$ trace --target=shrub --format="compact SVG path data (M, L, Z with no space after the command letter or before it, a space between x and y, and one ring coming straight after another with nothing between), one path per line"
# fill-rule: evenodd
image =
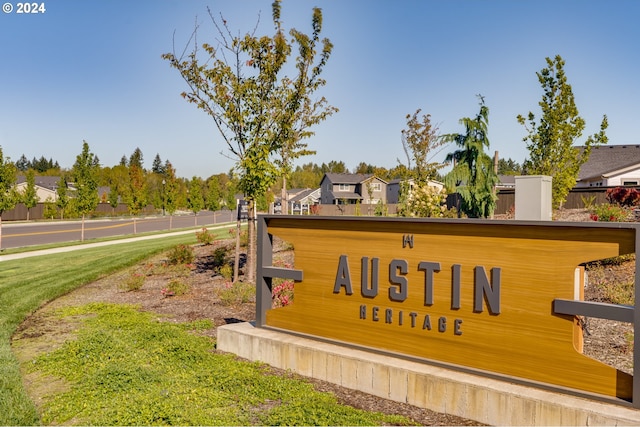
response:
M188 283L178 279L172 279L168 284L168 285L166 289L174 295L183 295L189 292L189 287Z
M242 229L240 233L240 245L244 247L248 245L248 232L246 229ZM236 229L230 229L229 231L230 237L235 239L237 234L237 233Z
M225 264L218 268L218 273L224 278L228 280L232 279L233 273L233 268L230 264Z
M628 207L635 206L640 202L640 192L634 188L624 187L615 187L617 188L608 189L606 192L606 197L609 202L616 205Z
M218 296L222 304L227 306L240 304L254 301L256 291L254 284L239 281L234 283L228 282L225 284L223 289L218 292Z
M382 200L379 200L376 205L374 213L375 216L388 216L388 209L387 205L382 202Z
M196 238L199 243L205 245L211 245L215 240L215 239L214 235L209 232L209 230L205 227L203 227L201 231L197 231L196 234Z
M426 185L422 187L415 187L409 191L406 197L399 207L398 215L405 217L442 217L446 209L446 191L430 186Z
M214 250L213 255L213 262L214 266L219 267L223 266L225 263L227 253L227 249L223 247L219 247Z
M192 263L195 258L194 252L192 246L181 244L174 247L168 254L168 262L173 265L180 264L187 264Z
M620 222L627 221L629 216L629 210L622 207L614 204L607 204L606 203L595 206L592 210L590 217L593 221L608 222Z
M145 280L145 275L141 273L137 272L131 272L127 277L123 283L121 287L127 291L136 291L141 289L144 284Z

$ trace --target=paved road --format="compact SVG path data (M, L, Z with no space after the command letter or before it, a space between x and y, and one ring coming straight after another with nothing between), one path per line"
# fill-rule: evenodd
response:
M192 214L188 215L160 216L90 220L85 221L85 240L100 238L120 236L157 231L168 231L181 228L200 226L208 226L233 221L236 211L219 211L215 212L203 211L196 216ZM57 243L61 243L80 240L82 224L78 219L73 221L18 223L2 222L2 249Z
M115 240L110 240L99 242L53 248L41 250L30 251L13 254L4 255L0 255L0 262L37 256L58 253L68 252L96 247L128 243L133 241L148 240L162 238L168 236L193 233L193 230L181 230L183 231L170 232ZM207 226L208 229L213 230L221 228L232 228L236 225L232 222L215 226Z

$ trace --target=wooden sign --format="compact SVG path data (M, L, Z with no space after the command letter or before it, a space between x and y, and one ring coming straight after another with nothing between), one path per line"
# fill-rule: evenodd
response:
M582 331L575 317L558 307L580 301L583 295L579 266L586 262L635 252L636 225L625 227L599 226L595 223L579 225L566 223L524 223L512 221L376 219L372 218L268 216L260 218L263 236L258 274L268 286L270 278L287 274L271 266L268 235L275 235L292 244L295 252L295 272L288 275L302 280L295 283L294 302L284 308L270 309L270 293L259 294L258 324L381 351L507 376L626 399L632 399L632 376L582 354Z

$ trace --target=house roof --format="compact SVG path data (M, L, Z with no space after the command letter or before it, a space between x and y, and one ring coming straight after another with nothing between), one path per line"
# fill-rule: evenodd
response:
M293 197L289 198L289 202L297 202L305 200L314 193L319 193L321 189L311 189L307 188L298 193ZM315 197L317 199L319 198L319 194L316 194Z
M325 173L325 178L329 180L332 184L358 184L372 177L372 174L361 174L339 173Z
M55 191L57 189L60 178L59 176L34 176L35 185L43 188ZM16 178L16 184L18 185L26 182L27 180L25 175L18 175Z
M588 161L582 165L579 173L578 180L583 180L595 178L599 178L609 173L634 166L640 167L640 145L605 145L592 148ZM582 151L585 147L577 147Z

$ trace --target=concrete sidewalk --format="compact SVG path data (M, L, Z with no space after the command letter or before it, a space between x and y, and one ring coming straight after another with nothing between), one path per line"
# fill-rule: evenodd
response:
M173 232L121 239L104 241L100 242L79 244L75 245L41 250L37 250L5 255L0 255L0 262L51 254L70 252L79 250L92 248L110 245L114 245L134 242L139 241L156 239L170 236L183 235L193 233L199 230L186 230ZM215 226L207 226L207 230L212 230L236 227L236 224L228 223L227 224Z

